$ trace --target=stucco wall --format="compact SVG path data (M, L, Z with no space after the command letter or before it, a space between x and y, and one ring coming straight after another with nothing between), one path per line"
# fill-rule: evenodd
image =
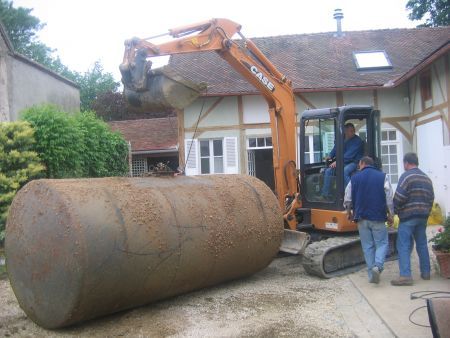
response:
M79 111L80 103L79 89L56 76L19 58L11 57L9 60L10 72L11 76L8 80L8 100L11 120L18 120L20 111L33 105L38 104L51 103L59 106L67 112Z
M184 122L185 128L195 128L195 126L202 128L217 126L230 126L239 124L239 120L237 106L237 98L234 96L230 97L224 97L217 105L218 97L205 98L201 98L197 100L191 105L185 109ZM199 118L200 115L200 121L198 124Z
M435 201L439 203L447 216L450 216L450 186L448 178L450 165L450 161L448 156L450 148L447 139L449 132L449 111L450 73L445 63L450 64L450 53L448 53L434 62L427 68L431 70L432 104L433 105L423 110L420 88L420 73L409 80L410 102L411 117L414 140L412 150L418 153L419 159L419 167L432 179L435 192Z
M2 46L0 45L0 121L9 121L9 107L8 92L7 88L8 88L7 64L6 53L1 48ZM0 41L1 43L1 38Z

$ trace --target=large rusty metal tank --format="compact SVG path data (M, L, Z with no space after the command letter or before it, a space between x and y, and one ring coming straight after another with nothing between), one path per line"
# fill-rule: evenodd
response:
M283 234L283 220L276 198L266 185L253 177L237 175L213 175L215 176L119 178L64 180L34 180L19 191L12 204L6 230L5 251L10 282L21 307L32 320L46 328L58 328L110 313L146 304L154 301L252 274L266 267L277 253Z

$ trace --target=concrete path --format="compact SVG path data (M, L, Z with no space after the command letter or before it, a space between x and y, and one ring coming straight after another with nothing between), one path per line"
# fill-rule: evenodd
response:
M438 275L436 262L434 257L430 250L430 254L432 269L431 280L427 281L421 279L418 264L418 258L415 250L412 255L412 260L411 265L413 269L414 286L391 287L390 281L398 277L398 261L387 262L379 284L378 285L368 283L366 270L360 271L350 275L349 278L362 295L367 301L382 321L387 325L394 335L401 338L428 337L432 337L426 306L426 301L423 299L412 299L411 296L418 295L413 293L422 292L439 291L450 292L450 279L445 279ZM386 337L381 332L374 337ZM436 229L434 226L429 229L430 234ZM427 296L430 297L443 296L438 294ZM424 326L415 325L411 321Z
M343 277L349 281L348 287L335 299L337 309L340 313L342 318L344 319L345 325L352 333L353 337L366 338L376 338L380 337L387 338L396 337L393 333L376 312L374 308L369 303L360 290L352 285L352 281L347 277Z

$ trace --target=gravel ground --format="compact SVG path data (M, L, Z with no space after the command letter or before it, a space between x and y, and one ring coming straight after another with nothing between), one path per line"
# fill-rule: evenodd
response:
M351 305L343 305L343 298L349 290L355 290L348 277L340 277L329 280L323 280L307 275L301 265L301 257L290 256L276 259L264 270L250 277L156 303L151 305L90 321L64 330L50 331L41 328L28 319L18 304L7 279L0 280L0 336L5 337L15 336L26 337L44 336L49 337L118 337L122 336L141 337L185 337L212 336L233 337L237 336L254 337L292 336L299 337L352 337L360 335L349 326L349 321L339 307Z

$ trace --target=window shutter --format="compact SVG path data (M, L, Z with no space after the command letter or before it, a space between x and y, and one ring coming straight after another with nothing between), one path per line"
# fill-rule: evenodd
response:
M198 156L197 151L198 149L197 144L197 140L195 139L185 139L185 161L186 165L185 169L185 173L187 176L192 175L198 175Z
M237 174L238 172L238 159L237 142L237 138L235 137L225 137L224 140L224 144L225 166L225 173L228 174Z

